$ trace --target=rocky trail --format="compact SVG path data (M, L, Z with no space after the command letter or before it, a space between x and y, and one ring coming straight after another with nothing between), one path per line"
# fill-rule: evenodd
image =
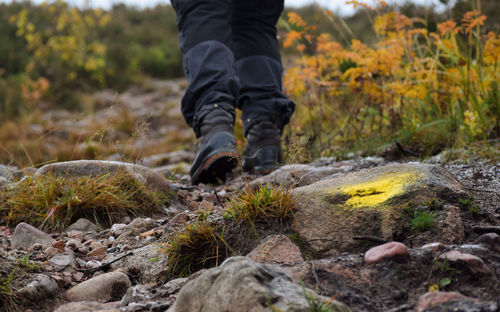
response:
M154 213L129 214L111 222L75 217L68 227L57 231L41 230L27 223L11 224L0 221L0 287L0 301L4 311L234 311L500 311L500 165L473 159L466 163L443 163L438 156L424 162L408 160L390 161L377 157L357 157L340 161L325 157L308 164L289 164L266 176L244 176L237 170L224 185L191 185L187 171L193 155L192 149L158 153L157 146L164 144L167 135L192 145L193 137L184 124L176 106L182 93L181 82L154 82L150 90L129 90L122 95L120 101L134 120L145 120L149 128L126 143L115 143L149 151L146 156L137 158L135 163L121 162L120 154L111 154L103 160L54 163L37 168L20 168L10 165L0 165L0 189L9 190L22 187L31 179L42 181L51 174L60 177L98 177L124 172L138 184L156 192L167 194L169 202ZM243 199L241 191L281 189L292 198L292 212L281 219L266 215L254 218L250 224L228 212L230 204ZM80 120L77 128L67 112L49 112L45 117L51 119L55 129L46 135L47 143L74 136L68 132L95 130L96 120L103 124L121 112L114 105L116 98L112 92L105 91L94 96L103 104L95 115ZM188 232L204 226L214 230L209 239L201 242L194 239L176 254L169 254L178 237L185 238ZM187 270L179 271L172 259L186 259L188 253L196 263ZM123 134L113 132L115 140Z

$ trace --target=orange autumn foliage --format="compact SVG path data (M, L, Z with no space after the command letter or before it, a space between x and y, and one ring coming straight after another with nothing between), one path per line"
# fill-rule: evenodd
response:
M378 15L373 22L373 28L379 39L373 46L368 46L355 39L346 47L332 40L329 34L314 35L311 27L295 14L290 14L289 23L294 27L285 40L285 47L294 46L303 54L286 73L284 80L286 90L298 103L298 111L291 127L300 132L306 131L315 139L319 155L329 155L339 150L360 145L365 146L363 142L382 143L397 139L429 153L434 153L446 146L464 145L473 141L500 136L500 105L499 101L500 69L500 36L494 32L482 37L480 27L485 24L486 17L476 10L465 14L460 25L452 21L445 21L439 24L435 33L419 27L424 21L393 12ZM358 1L348 1L356 5L363 5ZM462 38L461 31L468 36Z

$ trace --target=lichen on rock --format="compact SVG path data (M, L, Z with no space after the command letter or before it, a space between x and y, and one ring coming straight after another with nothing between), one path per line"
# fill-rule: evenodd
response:
M357 236L374 236L389 240L394 239L394 233L402 231L404 215L404 208L411 203L415 204L438 199L445 201L453 201L461 197L467 196L467 192L459 182L446 170L437 166L418 164L394 164L355 172L319 182L293 190L296 206L293 228L314 251L327 254L334 254L354 248L360 243L352 239Z

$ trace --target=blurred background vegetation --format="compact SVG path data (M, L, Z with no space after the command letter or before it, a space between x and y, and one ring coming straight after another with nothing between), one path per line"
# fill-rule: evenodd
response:
M60 108L81 112L84 95L108 88L121 92L150 78L168 79L183 77L182 58L179 50L175 14L169 5L160 5L153 8L141 9L118 4L108 10L75 8L62 1L38 5L25 2L0 3L0 124L29 116L34 113ZM467 12L480 9L486 18L479 29L474 28L473 41L469 40L466 33L459 32L455 38L460 55L466 55L463 60L457 55L461 67L482 64L483 50L490 31L496 39L500 31L500 0L457 0L443 12L436 12L435 8L419 6L406 1L395 7L387 6L370 8L361 6L353 16L340 17L316 5L286 9L278 25L280 41L286 43L282 50L286 69L297 72L319 70L303 63L311 55L329 55L317 49L321 34L329 34L328 42L339 42L348 52L355 38L376 51L383 39L374 26L378 17L393 11L413 19L411 29L425 29L428 34L438 31L438 24L451 20L460 25ZM340 117L325 118L324 116L349 104L347 98L353 94L347 92L343 98L331 97L323 86L335 80L322 72L314 82L305 77L288 73L288 78L300 79L310 87L310 92L287 90L296 102L308 111L299 111L286 139L290 143L311 149L311 157L336 155L340 145L343 152L365 146L366 139L371 142L374 135L381 139L375 143L381 145L397 138L405 144L411 144L419 154L433 154L458 142L447 136L439 136L427 141L428 133L421 137L415 136L419 129L409 128L399 121L384 128L376 127L357 129L355 135L346 136L347 127L338 131ZM497 70L487 78L495 80L485 92L489 94L487 116L478 126L488 127L488 131L477 131L461 144L497 138L500 134L499 122L498 83ZM364 112L366 121L381 122L389 112L378 108L384 103L371 103ZM320 70L332 72L362 66L346 57L341 63L330 64ZM443 119L443 115L432 118L422 117L426 124ZM291 11L301 17L303 25L289 18ZM0 134L4 151L7 139L16 137ZM430 37L423 36L415 40L424 45ZM446 128L447 133L456 131L459 124ZM429 57L445 62L428 49ZM344 114L356 114L360 111L345 109ZM354 97L356 101L369 101L367 98ZM340 79L338 83L348 85L349 81ZM479 96L475 100L486 101L484 97ZM418 53L418 44L411 47ZM473 111L468 118L477 118ZM372 114L380 114L378 121ZM429 110L435 104L428 102ZM12 158L11 152L3 158ZM330 110L323 108L331 103ZM475 44L474 50L467 44ZM365 104L359 102L355 107Z

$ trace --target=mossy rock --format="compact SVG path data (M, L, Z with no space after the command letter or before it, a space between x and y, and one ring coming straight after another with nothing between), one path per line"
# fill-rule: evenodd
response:
M74 177L85 176L91 176L98 177L104 174L111 174L119 172L128 174L142 183L143 183L150 189L157 192L162 192L168 194L171 190L169 183L165 178L151 169L137 164L114 161L84 160L80 160L76 161L73 161L54 163L43 166L35 173L35 177L51 174L59 176L70 176Z
M405 214L404 208L412 204L416 204L434 200L441 200L445 202L455 202L460 198L469 196L467 192L461 184L445 169L438 166L419 164L393 164L359 171L340 176L293 190L296 208L293 230L316 252L326 254L336 254L340 252L357 250L358 242L353 237L360 236L374 236L389 240L393 239L396 232L401 233Z

